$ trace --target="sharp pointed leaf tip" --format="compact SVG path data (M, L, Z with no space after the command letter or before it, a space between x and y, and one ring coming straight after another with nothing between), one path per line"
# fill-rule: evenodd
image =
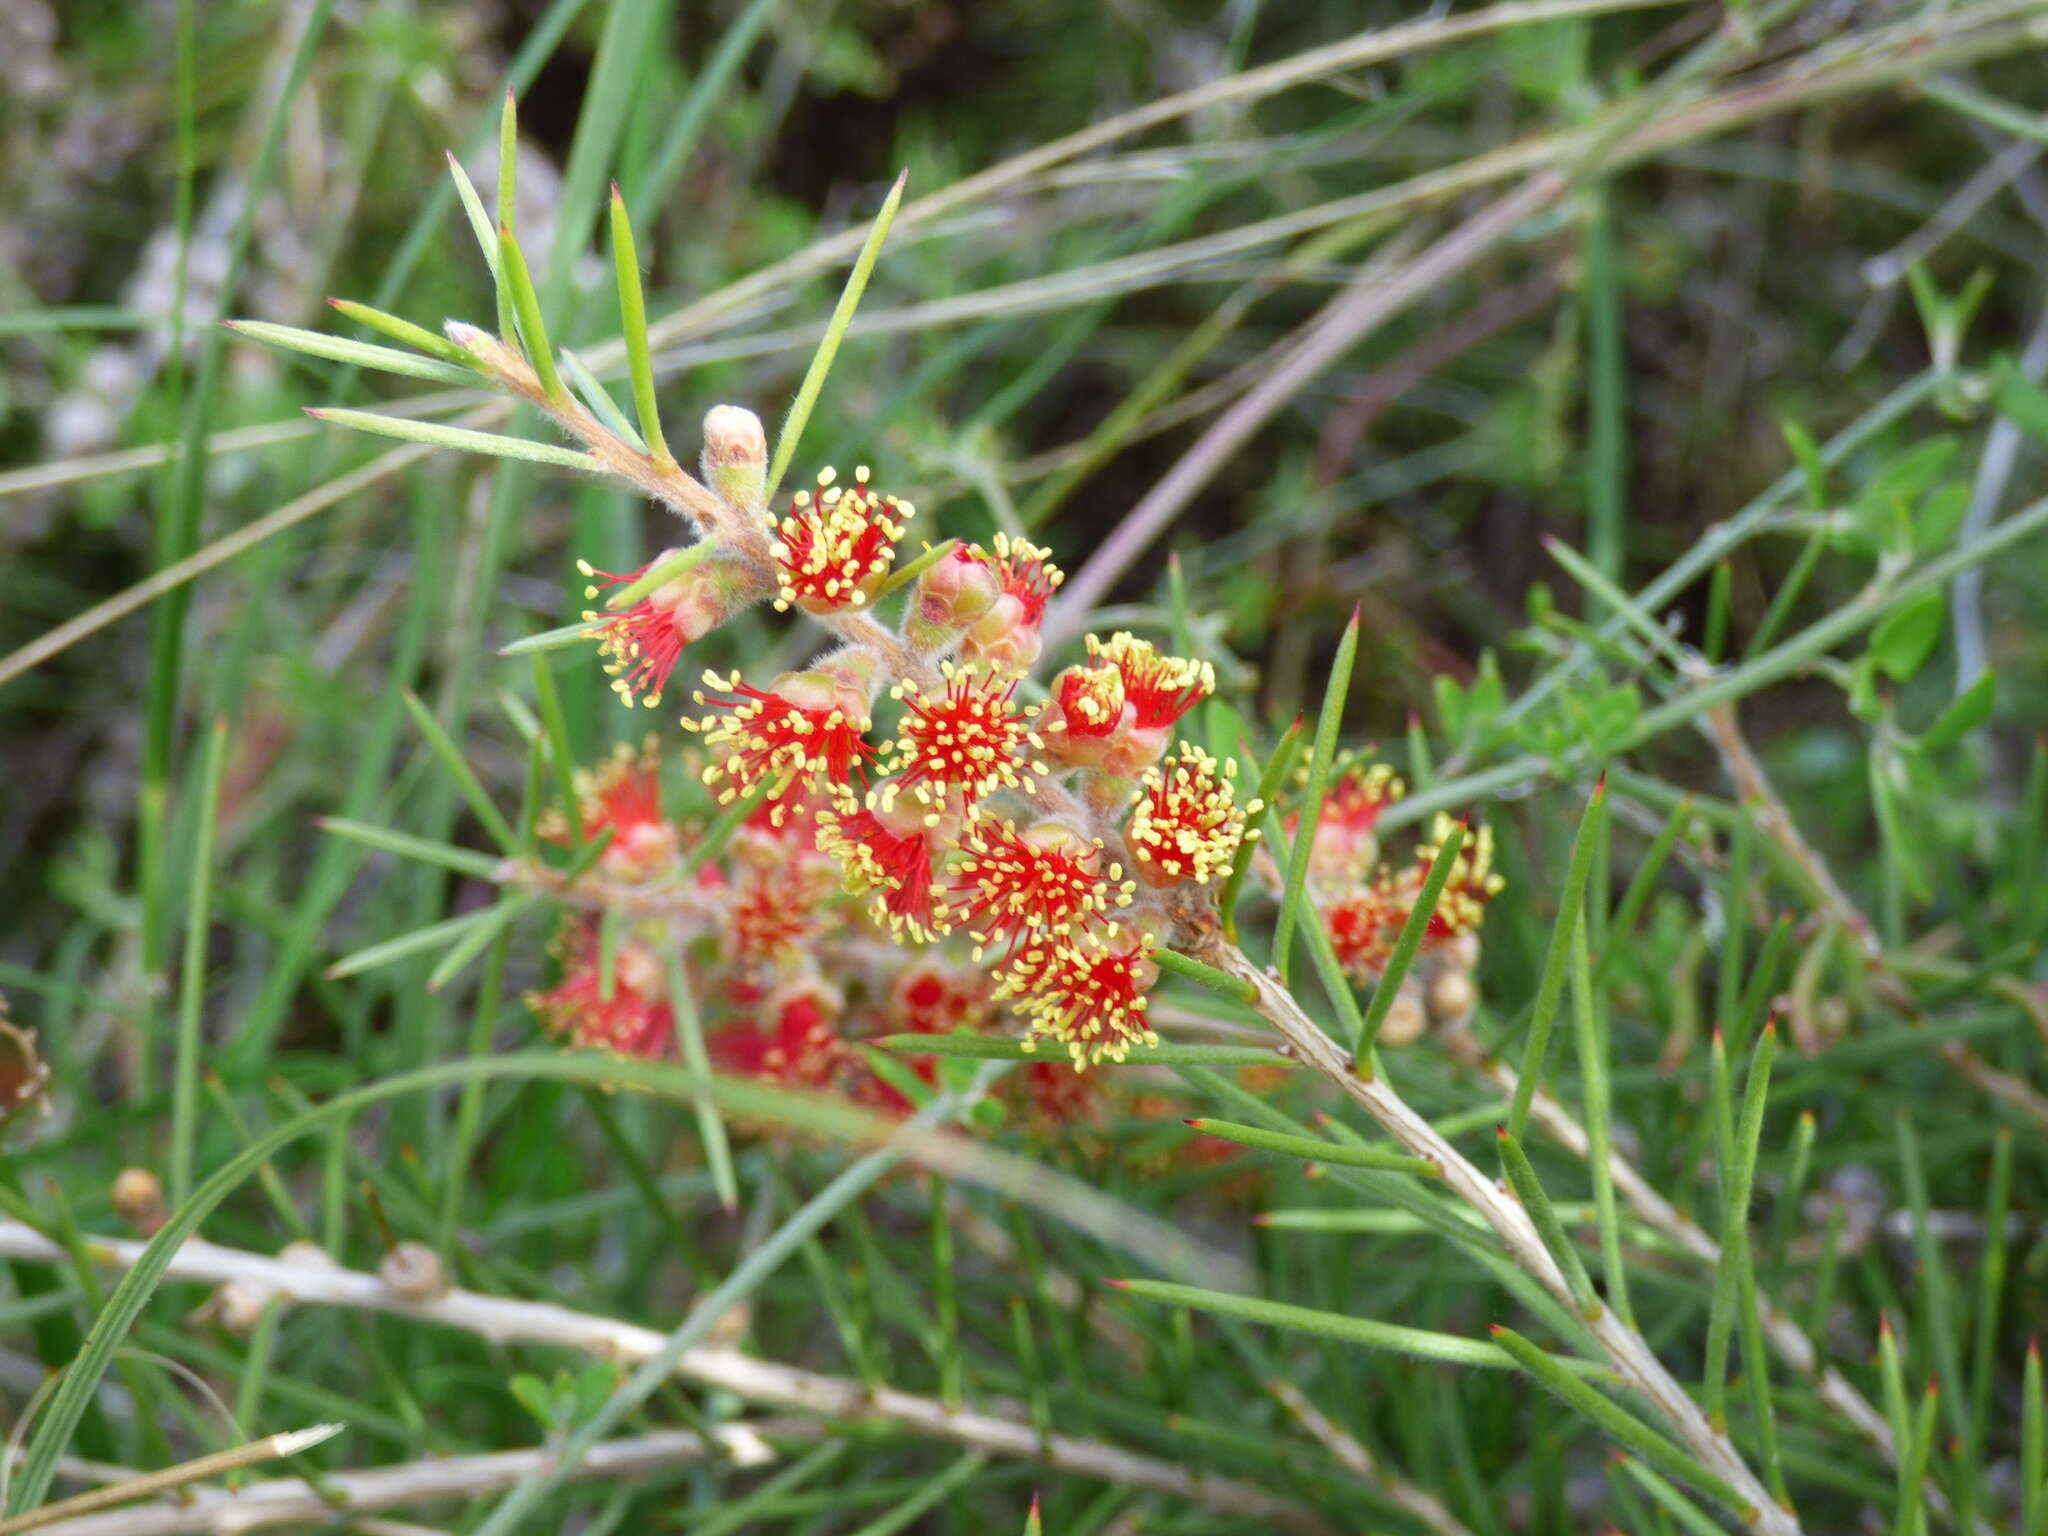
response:
M1605 793L1607 781L1607 772L1604 768L1597 779L1594 794L1595 799Z
M1120 1290L1128 1290L1131 1282L1127 1279L1111 1278L1104 1281L1108 1286Z
M1188 1127L1199 1130L1203 1129L1206 1123L1203 1119L1197 1118L1186 1118L1183 1123Z
M1487 1324L1489 1335L1497 1337L1505 1331L1504 1326L1496 1323Z
M1349 621L1348 627L1354 630L1360 627L1362 620L1362 600L1354 602L1354 609Z

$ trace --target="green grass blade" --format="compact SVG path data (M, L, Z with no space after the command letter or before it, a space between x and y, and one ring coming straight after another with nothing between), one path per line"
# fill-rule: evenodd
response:
M1913 1221L1913 1239L1934 1363L1939 1377L1955 1386L1945 1410L1950 1434L1961 1440L1968 1435L1966 1378L1962 1368L1961 1327L1951 1289L1947 1258L1934 1231L1928 1187L1918 1137L1909 1115L1901 1114L1895 1123L1902 1179Z
M530 654L570 648L589 642L598 632L598 627L588 622L579 622L544 631L509 643L499 648L496 654L503 656Z
M494 284L500 290L500 335L508 340L513 334L509 305L504 305L502 287L499 282L500 257L495 224L486 210L473 184L455 154L448 150L446 159L459 199L478 245L484 256Z
M773 506L782 479L794 455L810 415L873 270L902 197L908 175L907 170L899 174L874 221L852 269L813 359L785 418L766 476L764 502Z
M598 378L578 356L566 347L557 348L557 360L576 395L605 428L637 450L646 453L646 444Z
M1581 241L1588 361L1588 439L1586 451L1588 550L1594 568L1615 588L1619 588L1624 568L1628 484L1627 365L1624 342L1624 284L1616 249L1613 184L1601 181L1584 189ZM1599 618L1598 611L1589 605L1588 618Z
M1626 1261L1621 1247L1620 1222L1611 1164L1611 1063L1607 1019L1592 974L1588 939L1582 924L1574 940L1572 971L1575 1031L1587 1138L1587 1161L1593 1180L1606 1303L1631 1327L1635 1326L1628 1290Z
M2021 1536L2044 1536L2048 1531L2048 1387L2044 1387L2044 1376L2039 1342L2037 1337L2029 1339L2023 1367L2020 1473L2021 1487Z
M1693 798L1688 792L1671 812L1645 854L1607 926L1607 942L1594 962L1595 984L1604 983L1610 967L1620 955L1628 952L1627 940L1656 889L1657 882L1673 848L1692 820Z
M426 983L428 993L439 992L460 974L492 942L504 935L510 924L537 899L532 893L523 892L507 896L486 909L485 919L471 926L446 952L430 973Z
M1893 1528L1894 1536L1923 1536L1926 1526L1925 1512L1920 1505L1936 1430L1936 1418L1940 1395L1938 1382L1929 1382L1913 1423L1908 1448L1901 1462L1900 1500Z
M1319 1163L1368 1168L1427 1177L1442 1177L1442 1169L1432 1160L1372 1147L1359 1147L1279 1133L1237 1123L1197 1117L1184 1122L1193 1130L1247 1147Z
M1508 1130L1518 1141L1525 1135L1529 1110L1546 1068L1550 1034L1567 976L1575 931L1583 920L1583 906L1594 850L1600 843L1598 823L1606 808L1606 782L1604 774L1598 781L1575 834L1567 874L1532 1013L1524 1056L1508 1119Z
M521 852L520 841L479 780L439 722L410 689L402 690L403 701L416 726L481 824L506 855L515 856Z
M373 944L349 954L328 967L324 973L329 980L337 980L365 972L413 955L457 941L478 925L495 921L498 909L495 905L449 918Z
M2010 1240L2007 1229L2011 1206L2014 1140L2010 1126L2001 1126L1994 1136L1991 1172L1985 1207L1985 1242L1980 1265L1979 1292L1972 1353L1968 1451L1971 1462L1980 1463L1985 1451L1996 1366L1995 1353L2008 1264Z
M666 958L669 1001L682 1059L699 1086L695 1110L706 1159L721 1204L729 1213L738 1210L737 1182L723 1119L710 1093L711 1069L701 1026L679 948L670 945Z
M201 772L201 794L187 892L185 945L180 969L179 1021L173 1084L172 1138L167 1193L174 1206L190 1194L197 1133L199 1066L202 1049L202 1016L207 972L206 953L212 894L212 872L228 734L226 718L217 718L208 734Z
M1289 978L1292 940L1307 893L1307 877L1317 828L1334 761L1344 702L1348 693L1359 640L1361 615L1355 607L1333 660L1316 729L1307 784L1301 802L1282 904L1276 922L1271 962L1283 986Z
M496 284L496 299L500 337L510 345L517 341L517 305L504 259L504 242L500 232L516 228L517 122L517 104L514 92L508 85L500 113L497 163L496 218L485 222L489 233L479 235L480 240L497 251L490 265Z
M1465 822L1454 823L1434 858L1369 1001L1353 1049L1358 1060L1369 1067L1379 1031L1420 950L1442 894L1469 834Z
M560 446L465 428L336 407L307 407L305 414L319 420L373 434L465 452L569 468L595 473L600 467L589 453Z

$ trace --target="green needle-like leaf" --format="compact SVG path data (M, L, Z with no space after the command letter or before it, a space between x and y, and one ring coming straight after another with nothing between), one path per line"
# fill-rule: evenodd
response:
M1336 753L1337 739L1359 641L1361 614L1355 607L1333 660L1316 729L1307 785L1301 801L1284 896L1276 923L1271 963L1283 985L1289 979L1292 939L1307 895L1308 873L1317 828Z
M640 432L650 452L663 463L674 463L660 424L639 265L628 213L616 181L612 186L610 214L615 270L623 338Z
M252 320L229 320L221 323L239 335L278 348L390 373L461 386L474 386L480 381L474 368L390 348L290 326Z
M1601 843L1599 823L1606 810L1606 782L1604 774L1595 788L1576 833L1559 908L1537 990L1523 1061L1508 1119L1508 1131L1519 1140L1525 1134L1529 1110L1545 1071L1551 1030L1568 974L1575 931L1583 920L1583 905L1594 851Z
M1575 1303L1587 1317L1596 1317L1601 1306L1586 1269L1566 1234L1556 1211L1519 1142L1503 1125L1497 1128L1497 1139L1508 1184L1531 1218L1544 1244L1564 1275Z
M1378 1148L1359 1147L1274 1132L1232 1122L1197 1117L1186 1122L1190 1129L1252 1148L1315 1162L1412 1174L1427 1177L1441 1177L1442 1169L1432 1160Z
M201 792L187 890L185 942L180 966L179 1019L173 1086L172 1141L167 1192L175 1205L190 1194L197 1133L199 1062L202 1046L202 1016L207 980L206 955L212 893L212 875L228 734L226 718L217 718L208 733L200 778Z
M1421 888L1408 913L1366 1009L1353 1051L1362 1065L1370 1063L1377 1036L1415 960L1451 874L1464 847L1468 831L1465 823L1454 823L1432 861Z
M765 501L772 506L783 477L793 457L809 417L870 278L907 183L908 170L900 173L879 211L849 276L823 336L786 416L767 472Z
M1151 951L1151 958L1161 970L1181 977L1248 1004L1257 1002L1259 994L1255 986L1235 976L1175 951L1161 948Z
M522 845L510 825L491 799L478 778L439 722L411 690L407 688L402 694L405 705L415 724L486 831L509 857L520 853Z
M539 300L524 255L509 223L501 223L498 233L501 256L501 287L508 289L515 319L525 355L546 395L555 403L566 403L567 397L558 372L541 312Z
M460 451L595 472L601 468L589 453L565 447L469 429L337 407L307 408L306 414L323 421L374 434Z
M1299 753L1305 723L1298 715L1275 746L1262 771L1256 797L1263 808L1254 827L1277 825L1279 814L1276 802ZM1225 934L1234 944L1237 940L1236 908L1254 860L1254 852L1248 831L1246 842L1241 848L1218 899L1218 913Z

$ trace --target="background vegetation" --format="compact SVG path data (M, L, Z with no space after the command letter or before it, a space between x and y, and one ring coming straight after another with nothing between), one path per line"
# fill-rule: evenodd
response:
M1048 1530L1707 1530L1736 1517L1504 1370L1370 1325L1480 1341L1500 1322L1564 1355L1596 1352L1434 1189L1285 1156L1201 1157L1184 1117L1256 1120L1334 1145L1372 1127L1313 1074L1186 1063L1129 1068L1089 1125L987 1111L965 1137L873 1151L873 1125L740 1085L727 1097L740 1209L721 1211L685 1077L554 1054L517 998L549 977L543 904L458 958L406 938L491 899L487 879L322 833L328 816L480 851L492 832L406 705L409 688L507 816L525 801L537 672L498 647L577 617L576 557L628 571L672 538L644 502L528 464L404 450L316 427L301 406L367 405L447 419L477 397L242 344L210 322L234 314L327 330L329 292L433 324L495 312L440 151L490 187L502 90L521 92L520 227L554 336L600 363L617 328L602 210L613 177L636 214L671 435L723 400L779 418L895 171L910 190L797 462L872 462L947 535L1029 530L1069 569L1069 627L1143 627L1217 662L1230 712L1206 722L1262 762L1299 711L1373 744L1412 781L1389 832L1445 807L1492 824L1511 885L1488 917L1474 1028L1384 1053L1404 1096L1487 1171L1549 961L1582 812L1607 771L1588 856L1589 1034L1566 997L1530 1159L1609 1298L1619 1252L1644 1337L1760 1469L1776 1459L1805 1530L2048 1529L2032 1333L2042 1325L2048 645L2040 438L2048 429L2042 11L2029 3L1688 5L1566 0L1421 15L1344 4L467 3L0 3L0 988L49 1061L48 1109L17 1117L0 1177L17 1242L0 1297L0 1399L33 1468L58 1453L141 1469L326 1419L350 1426L289 1469L305 1477L531 1447L581 1431L692 1432L556 1485L533 1459L415 1515L445 1530L1021 1529L1036 1491ZM355 1271L421 1243L468 1289L643 1328L596 1351L640 1360L677 1329L803 1380L686 1371L628 1406L589 1340L250 1298L240 1318L194 1278L155 1291L66 1444L33 1433L43 1375L80 1354L115 1274L26 1256L29 1235L117 1234L116 1173L155 1170L173 1203L233 1169L207 1238L258 1255L307 1236ZM582 650L548 652L564 736L585 762L641 732ZM1610 1096L1616 1148L1671 1205L1607 1212L1569 1135ZM1167 1038L1237 1039L1251 1016L1178 979L1161 996ZM1107 1288L1141 1275L1311 1310L1235 1317ZM788 629L736 623L703 658L764 673L795 661ZM1754 1147L1753 1220L1717 1265L1686 1234L1737 1236L1726 1186ZM1746 1285L1777 1301L1767 1398L1745 1339ZM1743 1066L1774 1008L1781 1022L1767 1098ZM948 1063L937 1117L1003 1069ZM1349 687L1324 695L1353 608L1363 628ZM1275 904L1254 880L1245 945L1263 961ZM1318 992L1300 963L1303 1006L1338 1027L1351 1000Z

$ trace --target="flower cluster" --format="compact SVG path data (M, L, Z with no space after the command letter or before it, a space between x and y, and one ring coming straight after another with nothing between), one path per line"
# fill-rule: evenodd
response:
M1384 765L1354 765L1342 772L1328 791L1316 825L1309 866L1315 896L1340 964L1361 986L1373 983L1385 968L1437 856L1456 823L1440 814L1405 866L1380 863L1377 827L1380 816L1405 793L1403 783ZM1503 878L1493 869L1493 830L1483 826L1471 831L1457 854L1423 937L1421 966L1406 981L1382 1027L1381 1041L1399 1045L1418 1036L1428 1022L1457 1023L1469 1016L1478 998L1471 977L1478 960L1478 936L1489 900L1503 888ZM1299 832L1297 811L1286 818L1290 833Z
M1059 674L1043 704L1026 697L1025 679L1044 647L1043 622L1062 578L1047 549L1001 534L986 546L950 541L898 573L895 558L913 509L872 487L864 466L843 486L829 469L779 515L764 510L765 435L749 412L719 406L706 420L705 482L723 512L693 511L701 541L624 577L590 569L589 597L632 583L637 600L587 617L625 701L655 704L688 646L753 602L805 611L840 642L800 669L754 684L736 672L706 673L686 725L701 747L700 775L717 805L753 807L729 852L681 880L682 838L662 819L646 759L627 754L584 783L583 837L612 830L601 871L607 880L651 883L701 907L722 940L715 965L700 955L691 963L759 1024L766 1043L731 1058L780 1075L837 1077L847 1064L820 1044L819 1027L894 994L873 947L955 945L996 969L983 985L983 1002L1007 1002L1031 1041L1052 1041L1080 1068L1152 1041L1145 996L1158 977L1150 954L1231 869L1249 835L1232 765L1173 738L1179 721L1216 687L1209 662L1170 655L1133 633L1086 637L1086 659ZM535 1002L553 1029L583 1043L659 1046L672 1026L656 989L620 985L614 952L599 989L588 938L579 927L564 941L565 980ZM897 589L904 605L893 630L874 611Z

